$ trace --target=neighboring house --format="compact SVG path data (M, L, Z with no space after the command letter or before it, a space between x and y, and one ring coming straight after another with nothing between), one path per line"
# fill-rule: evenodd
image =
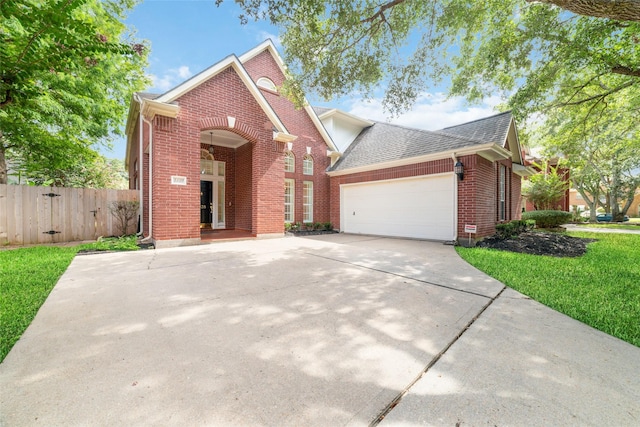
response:
M575 189L571 189L569 193L570 193L570 206L576 206L579 212L583 212L588 211L589 207L588 205L580 193ZM636 190L634 198L626 214L631 217L640 217L640 190ZM600 199L602 204L606 204L606 197L601 194ZM604 213L604 209L600 207L600 211ZM593 196L587 193L588 198Z
M494 234L496 223L519 218L521 210L521 177L533 173L524 164L515 124L509 112L436 131L426 131L366 120L335 109L297 108L277 91L285 78L285 67L271 42L267 41L239 57L232 55L163 94L136 93L132 98L127 126L128 139L126 160L131 188L140 189L142 203L141 226L143 233L161 247L199 243L203 231L209 229L246 230L256 237L283 236L285 223L331 222L335 229L345 232L449 241L458 240L466 242L465 225L476 226L474 240ZM465 171L459 179L454 172L455 163Z

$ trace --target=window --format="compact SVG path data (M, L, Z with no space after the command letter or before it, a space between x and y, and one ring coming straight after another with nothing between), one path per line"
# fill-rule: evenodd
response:
M201 150L201 161L200 159L201 167L200 165L202 175L214 175L214 164L215 164L213 155L206 150Z
M503 165L499 165L499 207L498 205L499 212L499 220L502 221L506 219L506 167Z
M307 181L303 181L303 222L313 222L313 182Z
M284 156L285 172L295 172L295 158L294 154L290 151L286 151Z
M284 217L285 222L290 223L294 221L294 211L295 189L294 179L285 179L284 186L284 191L285 195L284 200Z
M266 77L262 77L257 80L257 86L277 93L277 89L273 81Z
M303 157L303 174L308 175L313 175L313 158L308 154Z

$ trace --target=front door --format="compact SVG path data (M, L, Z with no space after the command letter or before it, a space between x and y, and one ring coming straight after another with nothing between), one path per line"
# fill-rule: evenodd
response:
M210 228L213 221L213 181L201 181L201 202L200 206L201 212L201 228Z

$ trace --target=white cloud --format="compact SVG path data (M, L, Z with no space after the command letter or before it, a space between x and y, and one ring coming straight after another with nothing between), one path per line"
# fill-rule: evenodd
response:
M278 50L281 50L282 46L280 37L279 36L272 33L267 32L267 31L262 30L258 32L256 36L256 40L260 43L261 43L268 39L271 39L275 46Z
M154 74L150 74L149 77L152 82L152 86L151 90L167 91L187 79L193 75L188 66L182 65L181 67L175 68L170 69L160 77Z
M433 94L426 92L420 95L411 110L398 117L391 118L385 113L380 99L375 99L371 101L358 100L353 102L347 108L347 112L363 118L391 123L414 128L429 130L437 130L450 126L460 124L496 114L494 107L501 103L501 99L497 97L486 98L482 103L476 106L466 106L463 98L458 97L447 99L445 95L441 93Z
M178 67L177 73L180 78L186 79L192 76L192 72L190 70L188 66L183 66L185 65Z

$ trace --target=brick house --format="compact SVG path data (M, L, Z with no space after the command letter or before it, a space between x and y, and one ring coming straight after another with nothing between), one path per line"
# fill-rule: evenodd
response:
M135 93L132 97L127 125L127 151L125 160L132 188L141 192L141 231L161 248L198 243L205 232L220 230L242 230L256 237L283 236L285 223L331 222L335 229L345 232L451 241L466 238L464 227L468 224L477 226L476 239L494 234L496 223L519 218L521 208L520 179L532 172L524 166L514 121L509 112L433 132L369 121L338 110L306 107L300 110L277 92L285 77L285 67L270 40L240 56L231 55L164 94ZM462 179L453 172L456 163L463 168Z

